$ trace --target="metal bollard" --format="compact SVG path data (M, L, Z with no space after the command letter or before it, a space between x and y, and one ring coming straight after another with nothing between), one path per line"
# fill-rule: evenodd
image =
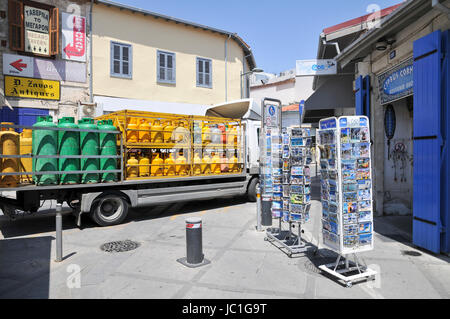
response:
M200 267L206 265L210 263L210 261L204 258L202 247L202 219L195 217L186 219L186 250L187 254L185 258L178 259L177 261L186 266L190 268L195 268Z
M262 231L261 224L261 213L262 215L261 206L261 198L260 189L259 185L256 189L257 207L257 225L256 229L259 233L260 232Z
M62 249L63 251L62 242L62 205L61 203L57 203L56 208L56 262L61 262L62 260Z
M262 199L262 206L261 204L262 210L262 226L272 226L272 210L271 212L272 204L272 200L270 196L263 196Z

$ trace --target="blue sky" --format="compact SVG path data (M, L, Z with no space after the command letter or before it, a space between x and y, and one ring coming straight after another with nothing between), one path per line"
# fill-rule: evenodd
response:
M295 61L299 59L311 59L316 57L319 36L323 29L369 13L367 9L369 5L376 4L383 9L401 2L401 0L315 0L311 1L299 0L229 0L225 1L211 0L113 0L121 3L209 26L237 33L250 45L255 56L257 64L267 72L278 73L295 67Z

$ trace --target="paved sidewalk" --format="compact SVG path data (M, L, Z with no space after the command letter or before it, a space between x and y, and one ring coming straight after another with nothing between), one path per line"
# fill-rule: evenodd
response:
M355 284L352 288L348 288L319 272L316 266L336 260L335 254L319 245L320 251L318 256L309 255L291 259L264 239L264 234L255 232L255 204L239 199L217 199L212 200L160 207L131 212L125 224L113 227L98 228L85 217L83 230L76 229L72 215L64 215L64 252L66 259L61 263L55 263L54 217L50 215L36 216L12 222L0 216L0 230L4 239L0 241L0 297L7 298L224 298L450 298L450 259L442 256L433 256L415 249L409 245L409 234L393 226L391 218L378 218L375 224L375 251L360 255L365 262L381 272L377 282ZM205 257L212 261L210 265L196 269L188 269L175 261L185 255L185 218L194 216L203 217L203 240ZM141 247L133 251L113 254L101 251L99 247L106 242L127 239L139 242ZM320 203L315 200L312 205L312 220L306 227L305 237L317 246L320 226ZM72 275L78 266L81 271L80 288L67 288L77 285L77 277Z

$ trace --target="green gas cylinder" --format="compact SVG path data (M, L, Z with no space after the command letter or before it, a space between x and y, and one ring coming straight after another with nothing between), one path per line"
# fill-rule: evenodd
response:
M58 134L56 130L33 130L32 135L32 152L33 156L46 155L57 155L58 149ZM32 164L33 172L58 171L58 158L34 158ZM58 183L58 175L54 174L48 174L44 175L34 175L33 179L37 185L49 185ZM37 127L46 127L53 128L57 126L54 124L52 116L39 116L36 123L32 126Z
M117 135L110 133L100 133L103 131L116 131L116 128L113 124L112 120L106 120L98 122L98 128L100 132L99 137L100 155L105 156L117 156ZM117 158L100 158L100 170L117 170ZM101 182L113 182L117 180L116 173L101 173Z
M63 156L80 155L80 132L69 131L63 130L65 131L58 131L58 141L59 155ZM80 159L76 158L59 158L59 170L64 172L79 171L80 169ZM60 179L60 184L76 184L80 183L80 174L61 174ZM59 120L58 127L61 128L74 129L78 129L78 125L76 125L73 117L64 117Z
M80 132L80 141L81 155L82 155L87 157L81 159L81 171L94 171L99 170L100 163L98 158L89 158L89 155L99 156L99 132ZM97 126L92 118L84 118L79 121L79 128L87 130L98 130ZM83 173L82 176L81 181L83 184L88 183L99 183L99 173Z

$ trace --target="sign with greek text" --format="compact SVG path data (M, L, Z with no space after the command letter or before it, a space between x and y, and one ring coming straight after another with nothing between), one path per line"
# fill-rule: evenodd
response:
M86 18L84 17L66 13L62 12L62 44L63 50L62 55L63 59L81 62L86 62Z
M24 6L24 25L25 51L35 54L44 55L49 55L50 44L49 33L49 11L28 6Z
M14 97L35 99L56 100L60 100L60 82L58 81L29 78L18 77L12 76L5 76L4 81L5 89L4 87L5 96Z

